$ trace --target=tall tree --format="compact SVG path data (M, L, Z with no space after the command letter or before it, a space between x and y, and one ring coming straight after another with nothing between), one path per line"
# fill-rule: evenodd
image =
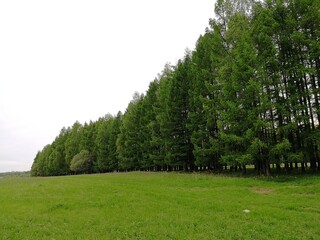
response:
M169 147L170 137L169 118L168 109L170 98L170 90L172 82L171 80L174 71L172 66L167 62L162 72L158 77L159 83L159 88L156 92L156 100L153 106L153 110L155 114L155 119L149 123L149 128L151 136L150 146L152 150L150 154L150 158L158 169L167 170L170 168L165 161Z
M82 127L82 126L77 120L73 125L69 131L70 132L68 137L65 143L65 155L66 161L68 166L70 166L70 163L73 157L80 152L80 131Z
M143 157L142 150L141 146L142 146L144 141L142 132L141 127L141 106L144 96L136 92L133 97L133 100L130 102L124 115L122 121L120 128L120 132L118 136L117 143L117 150L119 161L119 168L125 170L135 170L140 169L140 163Z
M179 169L183 167L185 170L194 168L193 146L191 142L191 133L187 127L188 121L188 115L190 110L189 99L189 91L192 79L191 70L191 54L188 52L183 61L179 61L172 76L169 92L169 99L167 107L167 112L168 116L166 125L168 136L166 144L167 147L166 162L169 165Z
M113 118L111 115L107 114L105 117L101 118L97 121L97 132L94 145L95 143L97 157L95 165L95 171L100 172L107 172L110 159L109 158L109 153L108 148L109 140L111 136L110 131L111 125Z

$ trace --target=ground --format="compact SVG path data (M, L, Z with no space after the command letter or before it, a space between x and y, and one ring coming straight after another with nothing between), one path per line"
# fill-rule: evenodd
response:
M221 175L204 174L158 173L135 172L131 173L119 173L40 178L20 177L0 178L0 200L1 204L0 213L0 239L269 239L319 239L320 233L320 176L308 175L296 177L292 176L270 177L237 177ZM247 214L244 210L251 210Z

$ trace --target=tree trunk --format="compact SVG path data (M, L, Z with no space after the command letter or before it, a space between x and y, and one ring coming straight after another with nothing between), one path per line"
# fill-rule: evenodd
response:
M292 172L293 168L293 164L294 163L290 162L290 169Z
M289 164L287 163L285 163L285 169L288 174L289 171Z
M311 154L310 161L310 167L313 172L317 171L316 170L316 159L315 154L312 146L311 148L310 146L309 150Z
M315 159L316 157L317 166L317 170L320 171L320 159L319 154L318 147L316 144L315 149L315 157L316 155Z
M263 163L264 163L263 166L264 175L266 176L270 176L271 175L270 166L269 160L264 160Z
M242 167L243 171L243 174L246 174L247 173L246 166L247 165L243 165L243 169Z

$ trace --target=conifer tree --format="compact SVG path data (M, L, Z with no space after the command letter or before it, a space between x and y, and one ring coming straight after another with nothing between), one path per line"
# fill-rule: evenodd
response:
M156 94L156 101L153 105L153 110L156 116L154 121L151 121L149 127L151 135L151 139L150 146L152 150L150 157L153 161L154 165L159 169L166 170L170 170L171 166L169 166L166 162L167 153L169 148L170 137L169 118L168 110L170 98L170 90L172 82L171 80L174 71L172 66L168 62L163 69L162 73L158 75L159 83L159 88Z
M142 148L142 152L141 167L147 170L156 170L154 169L161 166L157 166L160 153L160 147L158 142L159 134L160 134L159 129L159 124L157 120L157 114L156 110L158 105L159 105L158 100L159 82L156 78L154 81L150 83L147 93L142 102L141 107L142 115L140 123L141 125L141 133L143 138L143 142L141 148Z
M209 21L210 26L199 39L194 52L189 52L174 66L167 64L161 74L149 86L146 95L135 94L124 115L120 112L115 116L108 115L95 122L91 121L82 125L78 121L70 128L64 128L52 143L45 146L35 157L31 170L32 176L64 175L76 170L77 165L75 156L83 155L88 156L83 172L107 172L117 170L180 170L207 169L220 171L227 167L234 169L241 168L245 171L246 165L253 164L258 173L270 175L270 164L275 165L278 171L282 171L282 165L287 172L300 165L303 172L309 166L313 171L320 170L320 108L320 85L319 81L320 65L320 2L311 0L267 0L263 1L245 0L217 0L215 8L216 18Z
M143 140L141 132L141 125L140 123L142 115L141 114L141 106L144 96L136 92L133 97L133 100L129 104L121 122L120 131L117 141L117 150L119 161L119 168L125 170L135 170L140 169L140 162L143 158L142 151Z
M183 61L179 61L172 76L171 83L169 90L169 99L167 107L167 112L168 116L166 125L168 136L166 144L167 149L166 158L166 163L178 169L182 168L186 170L194 168L193 146L191 142L191 133L187 127L188 121L188 115L190 110L189 101L189 91L192 79L190 68L191 64L191 58L190 54L187 54Z
M110 169L108 169L109 161L112 159L109 159L109 140L111 136L110 130L113 119L113 117L112 116L107 114L104 118L100 118L97 122L97 134L95 139L95 143L97 157L96 162L94 167L96 172L106 172Z
M218 94L215 73L217 69L217 61L213 61L217 56L218 48L214 33L212 30L207 29L205 35L200 37L197 43L195 51L193 52L191 69L192 73L192 81L189 92L190 105L189 120L188 128L191 133L191 140L194 147L195 165L201 169L209 167L208 168L220 171L221 167L219 160L218 146L212 146L216 143L216 138L218 133L217 124L217 96Z
M76 121L71 128L70 131L69 135L65 143L65 156L67 165L70 166L70 163L73 157L80 152L80 131L82 127L82 125L77 121Z

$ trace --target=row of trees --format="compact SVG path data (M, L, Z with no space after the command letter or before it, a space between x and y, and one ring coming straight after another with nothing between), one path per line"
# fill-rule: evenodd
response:
M32 167L32 175L58 175L73 172L104 172L118 170L195 170L208 169L220 171L226 168L245 170L247 165L254 165L257 172L269 175L271 163L280 172L283 165L287 172L294 167L300 166L303 172L308 165L313 171L320 170L320 131L319 127L320 111L319 106L320 84L319 80L320 62L320 2L312 0L271 0L256 2L252 0L217 0L215 10L216 18L210 20L210 26L198 40L195 50L186 54L175 66L167 64L162 72L150 85L146 94L135 94L123 116L120 112L117 116L108 115L95 122L82 125L77 122L70 128L63 129L55 141L38 153ZM80 159L86 159L85 164L76 164Z
M79 122L75 122L72 127L62 129L52 144L45 146L42 151L38 152L31 169L31 174L34 176L43 176L64 175L72 173L89 173L113 171L118 168L118 160L116 146L117 137L120 131L120 125L123 117L120 111L117 116L112 116L109 114L95 122L86 123L82 126Z

